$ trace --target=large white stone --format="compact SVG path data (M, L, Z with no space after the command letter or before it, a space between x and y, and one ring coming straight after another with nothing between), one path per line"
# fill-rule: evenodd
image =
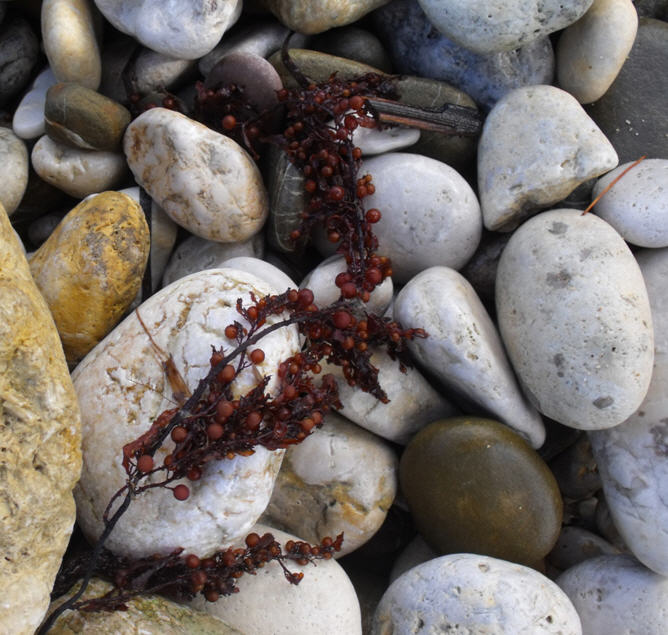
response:
M270 263L258 258L243 256L235 256L221 263L221 268L232 268L249 273L257 277L266 282L280 294L289 289L297 289L298 285L286 274L282 270Z
M508 354L525 391L539 411L567 426L590 430L609 428L620 424L638 408L648 389L653 363L653 334L649 301L640 269L623 239L605 222L591 214L585 216L578 210L560 209L543 213L525 223L514 233L502 254L497 270L496 299L499 326Z
M153 108L143 113L128 126L124 138L124 149L128 163L137 181L165 211L171 218L194 234L207 239L222 242L241 242L259 232L268 214L268 198L259 170L251 158L236 142L177 112L161 108Z
M93 350L74 371L73 377L83 416L83 441L84 469L76 493L79 523L87 537L95 539L102 531L101 516L110 498L126 481L121 463L123 446L147 431L156 417L165 410L174 407L171 392L148 336L133 313ZM271 452L259 447L253 455L208 463L200 481L187 481L191 494L186 501L175 501L171 491L160 488L148 490L131 505L110 536L106 547L117 553L135 557L170 551L178 546L201 555L215 551L246 534L268 503L283 452ZM154 340L167 353L173 355L175 365L191 391L210 368L211 346L231 348L232 344L224 335L224 327L236 320L244 323L235 306L238 297L248 301L251 291L258 297L278 292L254 276L232 269L203 271L180 280L154 295L138 309ZM273 390L277 365L298 350L299 344L295 326L273 332L263 339L264 362L242 372L235 381L235 393L246 394L258 381L258 373L274 375L266 390ZM171 441L157 452L156 461L159 465L173 446ZM281 318L268 318L268 324Z

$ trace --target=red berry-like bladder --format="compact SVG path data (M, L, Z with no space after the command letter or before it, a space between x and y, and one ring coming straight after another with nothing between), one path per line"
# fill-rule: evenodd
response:
M184 484L180 484L173 488L173 495L177 500L182 501L186 500L190 496L190 491L188 487Z

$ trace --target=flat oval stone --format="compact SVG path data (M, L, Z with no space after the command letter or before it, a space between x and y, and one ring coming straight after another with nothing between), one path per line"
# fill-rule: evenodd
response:
M29 91L24 95L13 116L12 125L13 131L18 137L28 140L37 138L45 134L44 121L44 109L47 89L58 81L48 66L35 79Z
M83 473L75 493L79 523L88 539L94 540L102 531L101 516L111 496L125 483L126 475L121 463L123 446L146 432L157 416L174 405L167 381L147 333L133 312L79 363L73 374L75 388L83 413ZM283 451L271 452L259 446L252 456L209 462L200 481L188 481L190 497L176 504L170 489L156 488L143 493L138 504L130 506L107 541L107 547L117 554L132 557L144 557L157 552L168 553L178 546L203 556L220 549L246 534L267 505L283 456ZM177 281L149 298L138 310L155 343L172 358L190 391L210 369L211 346L234 346L224 335L225 327L235 320L245 323L235 308L238 297L247 303L252 292L258 297L279 292L254 276L232 269L218 269L201 272ZM266 389L271 392L277 383L275 376L279 363L299 351L299 341L295 326L274 331L263 339L264 362L240 373L235 381L236 395L245 394L258 383L257 373L273 375ZM156 460L161 462L171 449L167 444L156 453ZM280 319L280 315L268 318L267 326Z
M72 490L79 477L81 466L81 436L79 408L55 326L48 307L33 280L20 243L0 203L0 367L0 393L4 402L0 417L0 492L0 551L3 555L0 582L0 633L33 633L40 623L49 605L51 591L71 534L76 514Z
M518 385L495 326L470 284L456 271L443 267L432 267L419 274L405 285L396 298L394 305L394 318L406 328L423 328L430 336L424 339L417 338L409 342L409 348L418 361L444 385L463 395L480 409L490 412L527 439L533 447L540 447L545 439L545 431L541 418L522 393Z
M428 19L436 28L450 38L468 49L481 54L503 51L511 51L530 42L571 25L583 16L591 4L593 0L572 0L567 3L557 0L543 0L539 2L523 0L494 0L483 3L468 3L457 0L418 0Z
M131 113L120 104L92 90L80 85L71 83L58 83L49 88L46 97L44 113L46 132L54 140L75 147L92 150L103 150L112 151L120 149L123 134L131 119Z
M400 483L418 530L430 546L440 553L478 553L525 564L533 564L549 553L558 538L562 517L562 502L557 483L547 466L533 449L518 435L507 427L493 420L470 417L457 417L432 423L417 433L402 455L400 467Z
M536 571L520 565L489 557L470 554L454 554L431 560L412 569L396 580L385 593L377 609L371 635L388 635L392 633L444 632L501 635L513 633L568 635L581 635L583 631L576 611L569 599L557 585Z
M526 392L539 411L562 424L579 429L595 430L618 426L637 409L647 392L652 372L654 342L649 301L640 269L623 239L606 222L590 214L582 217L580 210L561 209L546 212L524 223L512 236L501 257L497 273L496 300L499 326L508 355Z
M242 7L242 0L220 0L213 2L205 0L180 0L177 4L171 3L166 4L160 0L95 0L96 6L108 21L117 29L134 37L147 47L162 54L181 59L196 59L208 53L218 42L226 30L236 22L240 15Z
M304 442L288 449L274 488L270 502L262 517L262 523L281 528L313 544L318 544L326 536L333 537L344 531L343 547L336 557L349 554L368 541L380 528L396 495L398 462L395 453L385 441L331 412L325 417L322 428L316 429Z
M581 183L615 168L619 160L612 145L571 95L552 86L530 86L514 90L498 102L485 121L478 148L478 179L479 193L485 227L493 231L508 231L514 228L526 217L563 199Z
M560 87L573 95L579 102L584 104L593 102L603 96L619 73L633 45L636 35L638 24L637 13L632 0L595 0L582 18L564 30L560 37L556 51L558 83Z
M584 633L640 633L658 635L668 631L668 612L666 608L668 601L668 579L650 571L629 555L604 555L584 561L562 574L556 581L572 602L580 617Z
M118 192L105 192L79 204L69 212L43 245L33 255L30 262L31 272L50 309L59 332L67 360L71 363L77 362L105 337L120 319L139 290L149 253L150 240L148 227L141 209L130 197Z
M3 177L0 183L0 202L8 215L12 215L19 205L27 187L29 170L28 155L27 149L23 141L18 138L10 129L0 127L0 163L3 167Z
M91 194L112 189L121 183L127 172L127 165L123 155L115 152L86 150L72 147L53 141L49 136L43 135L32 148L31 160L34 170L43 180L73 197L81 199Z
M29 81L31 73L39 54L39 43L28 22L22 18L17 17L2 25L0 29L0 108L8 102L24 88Z
M638 246L656 248L668 246L668 200L666 196L668 189L668 158L663 159L648 159L635 166L609 190L605 194L596 205L594 212L614 227L625 240ZM596 198L613 180L630 167L631 162L620 166L598 180L592 193L592 198Z
M360 174L371 173L376 190L374 194L363 199L365 210L373 208L381 210L382 218L372 229L392 262L393 280L404 283L423 270L436 265L460 269L473 254L479 243L482 229L482 218L478 201L472 189L460 174L448 165L420 155L405 153L390 153L363 161Z
M74 82L93 90L99 87L101 79L101 58L95 33L92 8L88 0L43 0L41 12L41 19L43 43L50 67L59 82Z
M200 237L225 243L245 241L261 230L268 213L268 200L259 170L248 154L234 141L179 113L162 108L152 108L133 120L125 132L124 149L128 164L138 182L174 221Z

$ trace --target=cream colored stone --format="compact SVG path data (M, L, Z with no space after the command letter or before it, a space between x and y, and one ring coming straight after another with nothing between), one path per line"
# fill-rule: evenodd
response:
M261 259L257 258L242 256L237 256L225 261L220 264L221 268L231 268L240 270L254 275L266 282L276 289L280 289L281 293L289 289L297 289L298 285L286 274L277 267Z
M33 281L21 246L0 204L0 402L2 406L0 417L0 555L0 633L15 635L33 634L48 608L50 592L71 533L75 515L74 502L71 493L81 469L81 442L79 409L56 329L46 304Z
M176 222L198 236L224 243L244 241L260 231L268 215L268 198L259 170L248 154L234 141L179 113L162 108L154 108L145 112L131 123L125 132L124 149L128 163L137 181Z
M174 407L173 396L149 337L133 312L74 369L73 377L83 414L83 442L84 464L81 480L76 490L78 520L85 534L94 540L102 531L101 515L111 497L125 482L125 472L122 467L122 447L146 432L159 413ZM106 545L114 552L135 557L170 551L179 546L190 552L206 555L245 535L267 505L283 455L283 451L271 452L259 447L252 456L209 462L200 481L186 481L191 492L188 500L176 502L171 491L159 488L149 490L123 515ZM231 269L218 269L200 272L179 280L148 299L138 310L154 341L166 354L170 354L189 389L193 390L210 369L211 346L222 347L228 352L233 343L224 336L224 328L234 321L245 322L235 308L238 297L247 302L252 292L258 297L279 292L252 275ZM266 389L271 393L276 383L276 370L280 362L296 353L299 348L296 326L274 331L262 339L265 362L244 370L234 382L237 395L246 394L264 373L273 375ZM170 440L154 455L159 464L174 446ZM271 316L266 325L279 321L281 316Z
M132 198L119 192L104 192L81 203L69 212L43 245L33 255L30 262L31 272L50 309L59 332L67 360L71 362L79 361L113 328L129 306L140 287L150 248L149 231L142 210Z
M101 58L94 30L92 4L90 0L43 0L41 12L41 22L44 47L51 69L59 82L75 82L97 91L101 80Z
M10 216L17 208L24 194L28 180L28 154L25 144L10 129L0 127L0 163L3 167L3 177L0 183L0 202Z

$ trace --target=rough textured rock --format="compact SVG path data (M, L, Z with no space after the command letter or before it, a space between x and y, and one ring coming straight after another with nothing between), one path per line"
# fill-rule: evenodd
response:
M10 129L0 128L0 163L3 167L3 177L0 183L0 203L4 208L10 217L20 203L27 187L29 170L27 147Z
M0 204L0 235L2 242L0 253L0 305L2 312L0 323L0 397L2 404L0 419L0 552L3 556L0 562L0 632L16 635L29 635L38 627L48 607L50 592L74 524L75 512L72 490L81 470L81 439L79 409L56 329L46 304L33 281L21 246Z
M59 332L68 362L77 362L108 334L122 316L139 290L149 253L149 230L141 208L127 195L117 192L104 192L81 203L69 212L43 245L33 255L30 262L31 272L50 309Z
M637 409L648 391L654 355L651 311L646 288L639 268L623 239L605 222L591 214L582 217L580 210L561 209L546 212L524 223L512 236L501 257L497 273L496 298L499 326L508 355L528 396L541 413L565 425L579 429L598 430L619 425Z

